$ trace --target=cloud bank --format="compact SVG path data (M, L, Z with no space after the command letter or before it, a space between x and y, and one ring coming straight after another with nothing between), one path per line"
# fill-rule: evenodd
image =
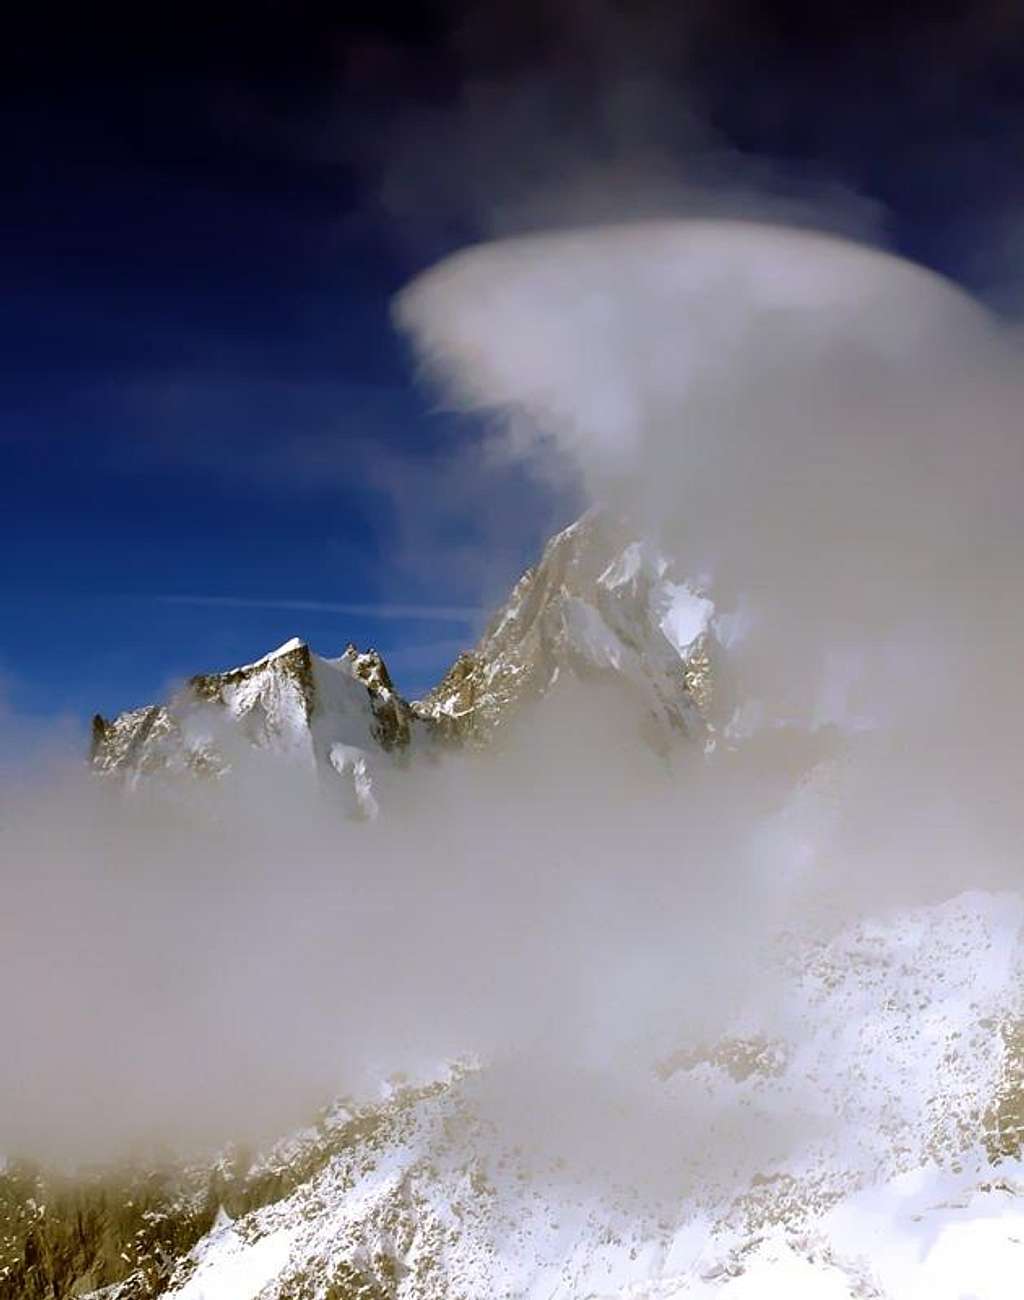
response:
M194 1144L239 1131L278 1131L335 1091L467 1054L491 1063L477 1101L510 1135L547 1152L604 1160L617 1179L658 1186L696 1152L713 1118L724 1135L712 1159L757 1161L759 1143L725 1096L651 1101L656 1063L719 1038L740 1018L799 1043L803 1026L784 998L785 971L764 956L784 933L823 943L858 915L1015 883L1021 829L1017 795L1022 468L1014 350L982 310L946 282L897 259L821 236L732 222L662 222L582 230L476 247L430 271L397 300L396 316L453 402L498 420L507 455L571 464L586 495L656 541L717 603L717 693L710 750L684 744L670 766L640 744L615 692L580 684L519 719L498 751L409 770L390 815L370 827L346 824L293 776L252 759L232 783L168 796L144 788L127 800L74 774L7 793L1 825L10 881L0 940L7 968L0 1026L9 1065L0 1079L0 1148L85 1153L154 1136ZM761 1138L799 1142L812 1109L804 1080Z

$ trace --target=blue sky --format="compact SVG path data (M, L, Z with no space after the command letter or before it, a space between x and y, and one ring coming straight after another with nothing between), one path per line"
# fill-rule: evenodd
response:
M0 338L7 363L3 402L5 595L0 650L10 703L28 715L107 713L160 696L177 676L247 661L297 633L324 653L340 653L349 639L381 648L410 693L426 687L477 634L486 602L530 555L535 538L522 516L489 574L472 562L475 516L460 498L463 448L476 434L465 422L438 410L389 320L389 299L412 269L364 223L352 223L342 193L283 188L266 196L222 177L219 184L102 166L27 188L7 209L7 219L28 248L9 262Z
M414 694L434 681L553 527L571 517L579 502L541 487L526 470L496 469L481 451L482 424L438 410L389 318L390 297L416 272L464 242L561 220L735 206L858 231L934 266L1003 305L1019 306L1024 264L1024 22L996 3L933 7L756 5L696 6L684 22L679 5L456 4L453 0L351 20L338 5L158 6L130 16L20 14L11 31L0 220L0 453L0 678L9 711L39 723L111 712L158 698L177 677L252 659L295 634L329 654L353 640L385 652L403 689Z

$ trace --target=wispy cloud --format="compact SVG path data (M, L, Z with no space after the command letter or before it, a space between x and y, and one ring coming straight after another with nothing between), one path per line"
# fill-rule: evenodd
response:
M393 603L356 603L290 599L237 597L228 595L210 595L184 594L156 596L156 600L164 604L241 608L290 610L341 614L391 621L405 621L414 620L452 622L471 624L477 623L486 611L474 606L445 606Z

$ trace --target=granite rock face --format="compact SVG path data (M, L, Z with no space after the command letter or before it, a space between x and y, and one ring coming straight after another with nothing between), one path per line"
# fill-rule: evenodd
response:
M567 680L598 679L622 689L631 699L653 745L666 749L674 735L701 736L710 695L711 602L683 579L651 544L635 539L622 523L594 510L549 540L539 563L522 576L474 649L460 655L437 687L412 706L418 715L434 722L448 734L476 743L487 742L528 701L543 697Z
M400 696L379 653L350 646L338 658L322 658L296 638L251 665L194 676L167 703L131 710L111 720L94 718L91 760L96 770L133 784L145 776L226 776L249 748L298 761L349 802L355 816L376 815L375 774L443 746L481 746L492 743L523 707L570 681L599 680L625 693L650 744L665 751L676 737L700 737L710 693L711 602L694 590L650 544L634 539L620 522L592 511L550 540L538 564L521 577L475 647L460 654L437 686L417 702Z

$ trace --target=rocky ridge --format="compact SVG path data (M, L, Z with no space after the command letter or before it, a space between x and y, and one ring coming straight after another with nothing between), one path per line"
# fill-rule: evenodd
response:
M526 702L543 697L565 677L611 679L631 696L653 744L665 749L674 735L701 735L711 690L710 657L712 603L674 573L668 561L649 543L635 539L621 522L591 511L549 541L538 564L522 576L474 649L459 656L437 687L414 705L417 714L464 738L478 742L490 740Z
M602 679L627 695L651 744L665 752L676 737L702 735L710 691L711 602L694 590L650 544L634 539L622 523L592 511L548 541L538 565L525 572L474 648L461 654L436 687L418 701L406 702L395 688L381 655L350 645L339 658L321 658L297 637L251 665L193 677L165 704L131 710L111 720L93 718L92 767L131 784L146 776L227 775L249 747L298 760L316 774L326 789L338 791L358 817L376 815L375 773L440 745L487 745L529 704L571 679Z
M108 722L97 714L93 721L91 761L97 772L120 777L131 785L146 776L226 775L252 749L287 757L309 769L324 785L346 798L354 815L368 817L376 814L368 757L372 752L401 756L426 729L395 690L383 662L375 651L360 652L351 644L341 656L329 660L313 653L306 644L295 638L254 663L224 672L195 675L165 704L129 711Z

